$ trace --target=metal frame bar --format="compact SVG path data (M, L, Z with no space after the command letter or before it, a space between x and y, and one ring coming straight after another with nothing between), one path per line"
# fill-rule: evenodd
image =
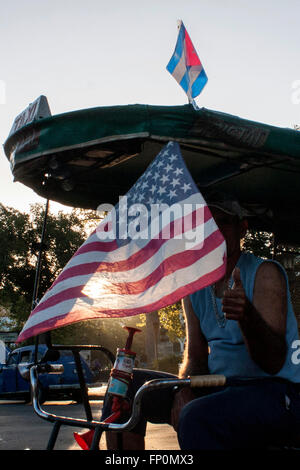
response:
M81 350L101 351L106 355L113 365L115 361L115 355L105 347L94 345L72 345L52 344L51 331L46 333L45 343L46 342L48 350L71 351L73 355L76 367L86 418L86 420L81 419L69 418L50 414L41 409L38 400L39 383L38 376L39 372L43 370L43 363L35 361L30 370L30 378L32 389L33 399L32 399L34 410L40 417L54 423L54 425L47 446L47 450L53 450L62 424L82 427L86 427L94 430L98 423L93 418L87 390L86 381L84 376L80 353ZM94 449L98 447L103 430L101 426L94 437L92 445ZM36 339L36 352L38 345L38 336Z
M121 424L119 423L107 423L99 421L93 419L89 420L60 416L47 412L41 408L38 399L38 379L39 365L33 365L30 370L30 378L32 387L33 395L32 401L34 410L39 417L54 424L47 449L53 449L60 429L61 425L66 425L83 428L91 429L95 430L95 432L90 450L94 450L98 449L100 439L103 431L123 432L132 429L137 423L140 416L141 401L144 394L152 390L176 386L191 385L192 381L191 378L183 379L154 379L144 384L137 392L134 398L131 415L127 422Z
M92 421L93 418L88 396L85 379L84 377L82 365L79 351L77 350L72 350L73 356L75 361L77 373L79 381L82 399L86 415L88 421Z

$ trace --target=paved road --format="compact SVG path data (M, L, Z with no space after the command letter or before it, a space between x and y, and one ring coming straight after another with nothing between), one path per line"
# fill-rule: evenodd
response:
M45 450L53 425L37 416L34 411L31 405L18 402L0 401L0 450L22 450L26 449L35 450ZM146 440L146 450L179 450L176 434L170 426L166 425L158 425L148 424ZM47 402L41 407L47 411L62 416L70 416L78 418L85 418L83 406L69 401L62 402ZM80 448L73 438L73 432L85 431L78 428L67 426L62 426L55 447L56 450L80 450ZM94 419L99 419L102 405L102 401L96 400L92 400L91 405ZM105 442L105 437L103 436L100 442L100 449L106 449Z

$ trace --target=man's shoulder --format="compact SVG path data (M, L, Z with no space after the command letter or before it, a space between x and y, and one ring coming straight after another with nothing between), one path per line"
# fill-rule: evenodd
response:
M240 261L246 263L253 263L258 264L264 261L264 259L258 256L257 256L250 252L246 251L242 251L239 262Z
M240 257L237 263L237 267L239 267L241 271L241 273L255 273L264 260L260 257L256 256L252 253L248 252L242 252Z
M259 266L258 268L256 278L267 281L266 280L279 283L285 283L286 279L284 268L277 262L273 260L263 260L263 261Z
M280 263L275 260L267 258L263 258L255 255L249 252L243 252L241 258L241 265L245 267L247 270L251 268L256 271L256 276L264 276L276 277L276 279L280 279L285 280L285 271L283 267Z
M268 264L277 266L275 265L278 264L272 261L274 260L270 259L264 258L257 256L250 252L242 252L239 260L237 264L237 266L241 268L239 269L243 269L243 268L247 270L251 269L255 270L259 268L263 265L268 265Z

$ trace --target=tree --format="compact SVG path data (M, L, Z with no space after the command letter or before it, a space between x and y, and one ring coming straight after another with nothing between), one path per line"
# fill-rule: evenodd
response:
M32 206L29 214L23 213L12 208L0 204L0 266L1 270L0 287L0 305L15 323L16 329L20 330L30 314L31 308L37 258L40 247L40 241L44 216L44 206L37 204ZM86 239L91 231L96 228L100 220L99 215L94 211L74 209L69 213L60 212L56 214L48 213L42 260L42 265L38 297L41 298L54 281L75 252ZM57 342L76 343L81 344L88 343L101 344L115 352L117 347L124 347L126 335L122 329L122 325L127 324L143 328L143 333L136 335L134 340L135 350L140 354L144 353L145 341L145 315L117 320L112 319L87 321L54 331L53 336ZM183 343L185 334L180 301L174 305L159 310L158 314L161 328L165 329L171 342L179 341ZM249 231L244 241L244 249L250 251L259 256L270 258L274 255L274 242L272 233ZM289 247L282 246L276 249L277 255L298 254L295 250L291 251ZM298 287L300 276L299 262L295 276Z
M137 327L139 320L139 316L134 316L132 317L126 317L118 319L112 318L88 320L80 322L55 330L53 330L51 335L53 343L62 344L81 344L79 345L92 344L102 346L108 349L114 354L116 354L118 348L124 348L127 340L128 332L122 327L127 326ZM138 327L143 331L135 334L131 350L136 352L138 360L144 354L145 336L144 328Z
M39 204L31 206L30 213L26 214L14 209L0 204L0 266L1 270L0 289L0 301L2 325L6 323L6 315L13 322L16 330L21 330L31 311L37 257L39 253L42 229L44 218L45 208ZM69 214L61 211L56 214L48 213L42 256L40 281L38 295L39 300L52 284L76 251L100 222L101 218L95 211L89 210L73 209ZM122 325L136 326L139 317L133 318L84 321L52 331L52 342L67 344L100 344L115 353L117 348L121 348L125 345L127 334L123 329ZM134 342L134 350L142 354L144 338L140 335L135 335Z
M174 343L177 339L181 339L185 337L184 323L182 313L181 302L177 302L177 303L169 306L162 309L158 312L161 324L166 330L169 338Z
M11 313L17 314L22 317L22 311L27 310L30 300L30 296L29 292L32 292L33 280L34 280L33 259L31 248L32 244L38 240L33 233L29 215L21 213L11 208L6 207L0 204L0 238L1 242L0 249L0 267L1 271L0 290L0 301L3 306L10 309Z
M260 257L269 259L273 257L274 253L274 237L272 233L253 230L249 230L246 235L242 243L243 250L251 252Z
M36 263L40 247L41 236L45 210L42 205L36 204L31 207L30 213L26 214L9 207L0 204L0 267L1 271L0 288L0 304L10 312L10 316L14 319L17 329L21 329L29 315L31 308L36 268ZM40 279L38 297L41 298L57 277L60 272L86 238L86 221L95 216L93 211L82 211L75 209L69 214L60 211L57 215L49 213L47 219L45 238L43 247Z

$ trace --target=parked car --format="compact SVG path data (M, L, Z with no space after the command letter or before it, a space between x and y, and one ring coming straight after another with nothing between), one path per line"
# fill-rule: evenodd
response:
M59 351L60 355L59 360L53 360L47 361L51 364L62 364L65 371L61 374L48 374L44 373L39 375L40 387L40 394L39 399L41 404L48 399L70 398L78 402L81 402L81 394L78 376L72 351ZM23 399L27 402L31 401L30 381L23 378L18 367L21 363L23 365L35 362L34 357L35 345L23 347L16 349L9 353L6 364L0 364L0 399ZM84 358L81 355L81 360L85 379L87 386L91 386L95 380L95 377ZM47 350L47 345L39 345L38 350L38 361L44 356Z

